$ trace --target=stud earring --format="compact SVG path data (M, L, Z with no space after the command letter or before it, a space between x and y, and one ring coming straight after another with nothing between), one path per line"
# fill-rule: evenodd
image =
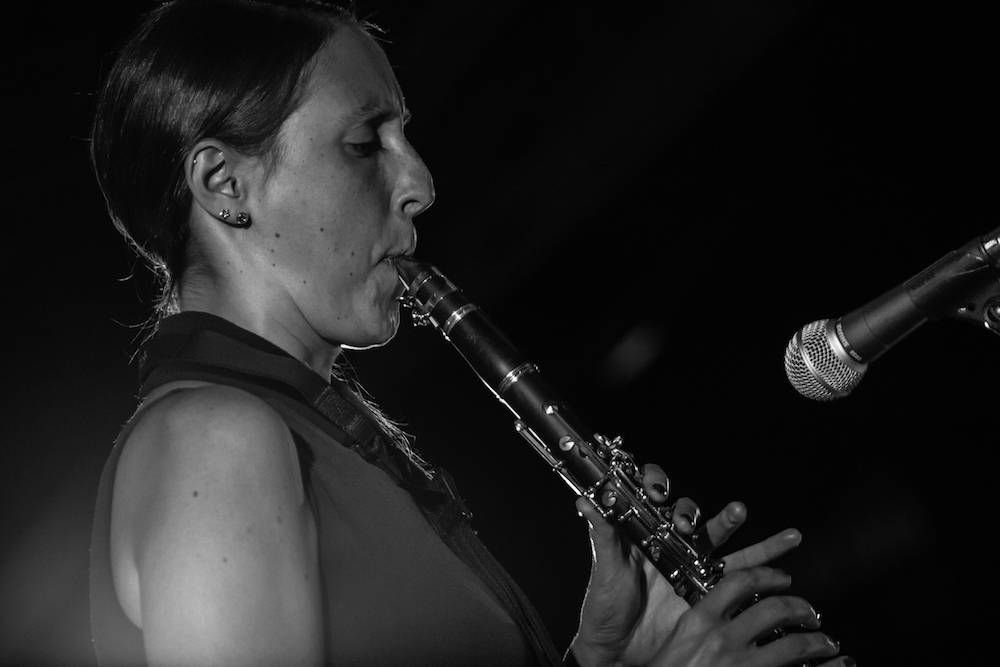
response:
M250 216L247 212L240 211L237 215L236 220L237 226L244 227L249 227L252 221Z
M224 221L229 219L231 215L231 213L229 209L221 209L218 214L220 218L222 218Z

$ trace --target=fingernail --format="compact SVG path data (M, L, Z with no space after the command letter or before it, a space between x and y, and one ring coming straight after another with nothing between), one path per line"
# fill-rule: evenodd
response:
M818 612L810 605L810 610L815 620L815 625L807 623L800 625L800 628L804 630L815 630L821 628L821 614Z
M694 521L693 517L689 514L685 513L681 513L683 514L680 514L680 518L684 520L689 524L693 526L694 522Z
M840 645L838 641L831 637L827 635L827 642L834 650L839 651Z
M801 543L802 537L801 533L798 531L793 529L786 532L782 537L785 541L796 545Z
M653 489L662 495L666 495L666 488L664 484L660 483L654 483L652 486Z

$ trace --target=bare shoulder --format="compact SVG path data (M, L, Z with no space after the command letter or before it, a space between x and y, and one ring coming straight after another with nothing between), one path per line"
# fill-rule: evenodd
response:
M294 441L281 416L262 399L236 388L210 384L170 391L140 413L119 460L112 504L111 549L115 585L124 611L143 631L148 649L171 661L181 655L206 660L211 647L227 646L238 654L254 645L265 654L281 645L294 652L316 646L314 638L300 636L315 626L319 604L312 587L317 578L315 522L304 496ZM272 590L290 591L294 602L284 608L289 613L274 615L280 601L271 599ZM271 628L257 637L246 636L247 627ZM188 623L196 617L203 623L197 632ZM260 643L266 639L276 642L268 650ZM200 643L191 638L202 631ZM285 641L295 637L293 649ZM247 605L248 594L257 602Z
M128 478L136 478L147 491L185 485L190 486L192 497L207 490L207 485L257 482L266 486L277 485L274 490L289 487L300 501L302 493L295 450L291 435L281 416L263 400L249 393L233 387L209 384L175 391L161 398L140 414L123 452L116 481L116 494L128 486ZM204 486L200 492L195 486L200 483Z
M234 512L247 505L245 496L253 496L265 501L301 504L304 496L300 476L297 456L290 432L279 414L260 398L234 387L208 384L174 391L164 396L140 413L122 453L116 473L112 520L132 538L141 538L142 524L151 521L157 513L182 503L198 503L202 510L228 511L226 505L235 504Z

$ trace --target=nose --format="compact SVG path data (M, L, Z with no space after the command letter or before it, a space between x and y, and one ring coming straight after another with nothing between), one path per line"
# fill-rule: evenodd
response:
M432 175L415 149L408 145L398 183L396 207L398 213L410 220L424 211L433 204L435 197Z

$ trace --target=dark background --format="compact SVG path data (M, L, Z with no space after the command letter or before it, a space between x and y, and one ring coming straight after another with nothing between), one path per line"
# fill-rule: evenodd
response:
M541 2L365 2L358 10L388 30L387 48L415 117L408 134L434 173L439 200L419 221L420 251L485 308L597 430L624 435L629 449L667 469L676 495L692 495L711 513L733 498L747 502L752 517L737 543L747 544L792 524L804 532L803 546L780 563L826 618L825 626L862 665L990 663L995 586L989 541L997 521L992 488L1000 340L970 326L948 322L926 326L878 362L853 396L836 404L811 404L787 387L780 362L787 339L806 321L842 314L919 270L952 248L995 227L995 42L987 5L778 0L755 3L718 0L579 5ZM105 216L86 154L93 94L112 54L147 4L76 3L68 7L37 4L8 17L4 70L4 412L0 434L0 664L90 664L86 579L88 532L99 473L115 434L133 407L135 328L147 315L148 282ZM425 456L452 469L476 515L480 534L532 597L561 647L572 635L590 564L585 525L573 511L571 495L511 429L511 419L434 333L406 326L387 349L349 354L361 378L390 414L408 424ZM233 36L220 27L219 52Z

